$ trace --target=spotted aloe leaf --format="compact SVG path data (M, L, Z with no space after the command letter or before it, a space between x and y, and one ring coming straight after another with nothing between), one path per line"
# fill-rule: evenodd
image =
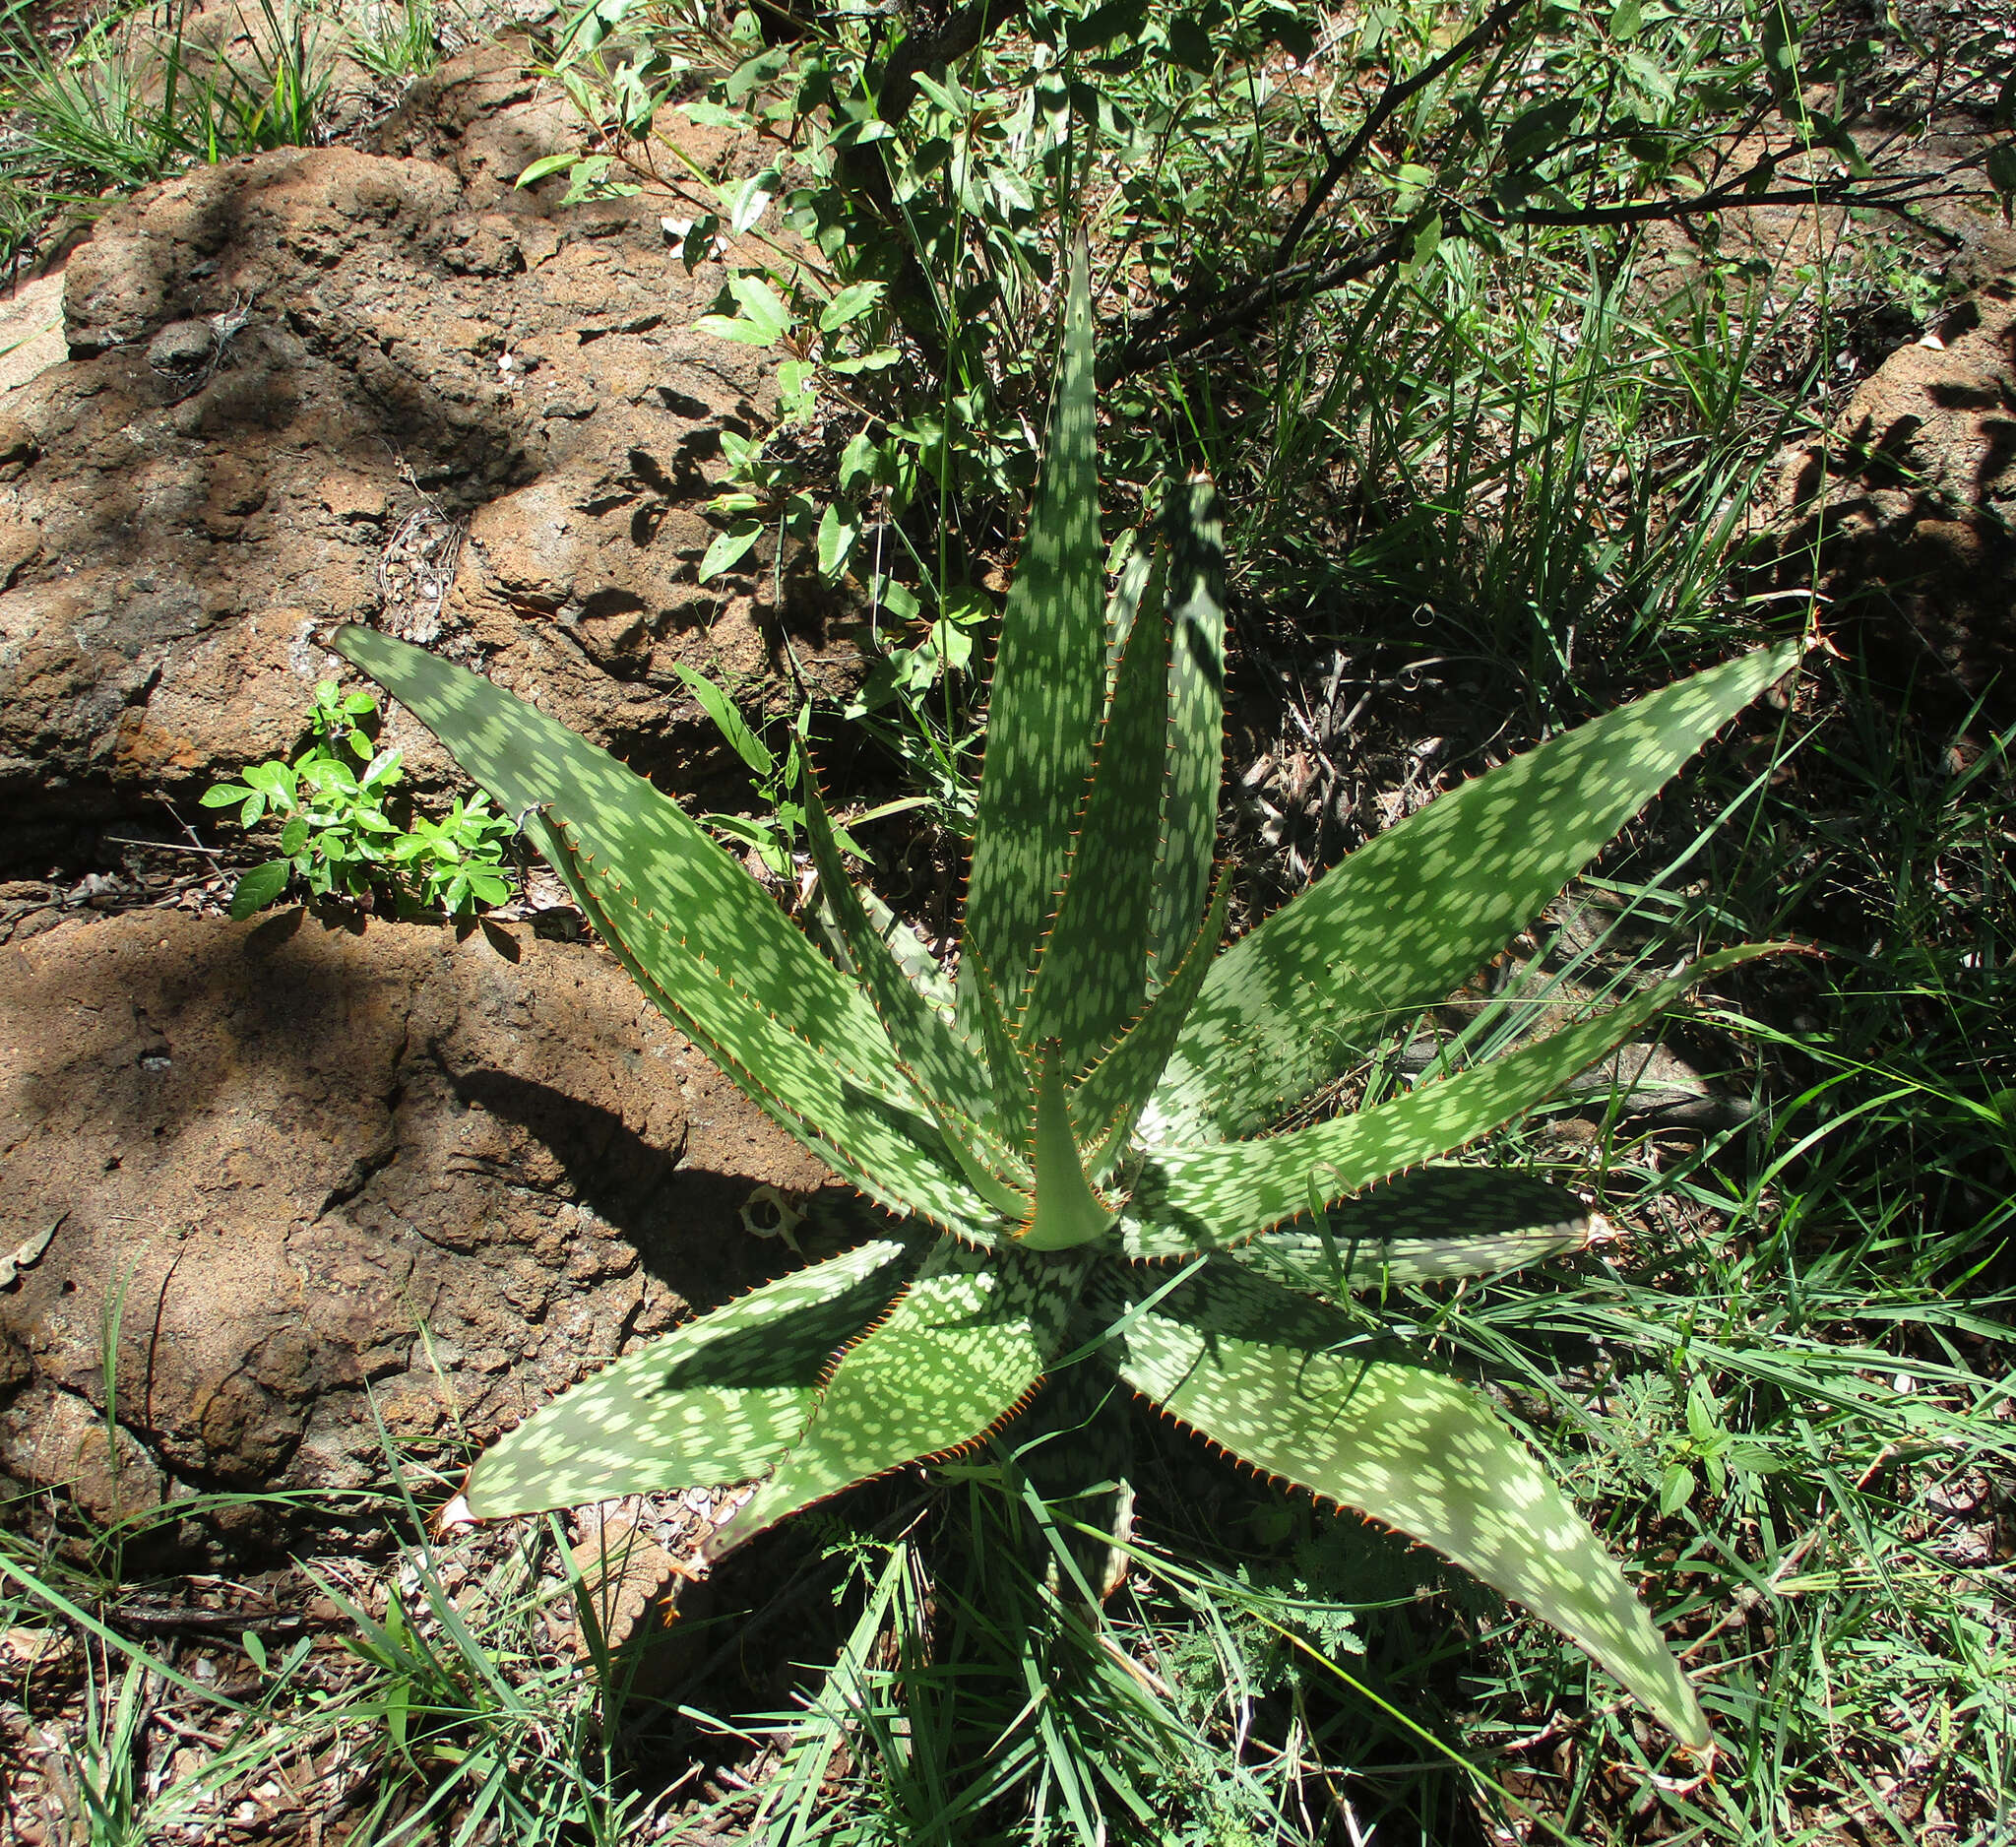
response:
M815 1407L835 1353L893 1299L924 1250L920 1240L873 1239L850 1251L764 1286L640 1348L536 1414L486 1450L472 1470L464 1491L472 1512L481 1519L634 1494L739 1481L761 1474L799 1439Z
M1153 926L1155 975L1164 981L1190 946L1193 923L1205 907L1215 852L1224 741L1224 552L1220 511L1213 483L1200 476L1170 496L1164 524L1169 549L1167 605L1172 643L1168 670L1167 758L1162 816L1162 855L1156 882Z
M966 942L986 965L1011 1015L1018 1015L1066 877L1080 806L1092 772L1107 681L1095 436L1092 313L1082 254L1066 303L1062 355L1051 414L1049 457L1010 593L990 691L987 733L966 912ZM962 1019L972 1027L970 988L962 988Z
M655 927L656 913L644 909L619 875L592 861L574 828L546 813L530 816L528 828L597 929L653 1002L709 1048L750 1096L878 1203L976 1237L991 1215L985 1198L974 1189L927 1109L911 1110L888 1095L902 1075L881 1036L861 1044L859 1060L827 1056L766 1008L750 1007L736 982L714 959L688 957L674 931Z
M1573 1200L1528 1178L1435 1165L1536 1105L1705 981L1774 947L1741 945L1507 1054L1326 1120L1306 1101L1395 1022L1443 998L1496 953L1723 723L1795 661L1781 649L1720 666L1517 757L1374 840L1221 957L1230 881L1212 872L1223 763L1224 575L1217 504L1207 481L1173 493L1154 552L1104 598L1094 453L1091 307L1083 249L1072 265L1047 464L1004 618L957 977L847 873L815 788L804 802L832 954L821 954L671 800L556 724L475 676L363 629L343 629L336 644L431 727L553 862L597 931L648 993L780 1121L896 1218L887 1236L698 1320L566 1393L479 1459L467 1490L478 1513L526 1511L652 1489L755 1479L754 1495L712 1543L713 1555L865 1477L969 1446L1041 1397L1032 1443L1126 1385L1262 1470L1401 1528L1518 1598L1582 1644L1692 1745L1705 1739L1699 1708L1612 1561L1487 1402L1379 1334L1382 1291L1506 1268L1581 1242L1590 1221ZM1120 1535L1133 1491L1087 1449L1102 1532ZM1049 1443L1045 1492L1070 1499L1069 1443ZM1070 1572L1104 1581L1112 1548L1102 1540ZM1287 1103L1304 1125L1271 1133Z
M1683 973L1605 1012L1454 1077L1427 1082L1400 1099L1272 1137L1152 1152L1146 1158L1120 1230L1124 1246L1136 1256L1171 1257L1232 1247L1428 1161L1452 1153L1532 1109L1683 996L1697 982L1786 946L1757 943L1703 957Z
M1691 1688L1617 1567L1561 1491L1477 1393L1432 1369L1395 1358L1344 1315L1220 1259L1146 1312L1138 1311L1141 1285L1113 1290L1111 1317L1126 1321L1113 1362L1121 1376L1173 1417L1254 1467L1424 1541L1556 1626L1605 1665L1692 1748L1707 1746L1707 1725Z
M1505 1272L1588 1242L1597 1222L1573 1197L1542 1179L1483 1169L1428 1169L1370 1189L1326 1212L1297 1222L1297 1228L1261 1235L1238 1252L1247 1267L1294 1289L1331 1297Z
M1057 1041L1064 1070L1075 1075L1141 1011L1147 993L1167 720L1166 665L1170 654L1158 598L1151 598L1135 616L1121 650L1097 755L1053 924L1045 938L1020 1032L1026 1045Z
M938 962L921 938L871 890L862 886L852 886L855 896L907 978L931 1006L950 1021L955 1015L955 992ZM830 891L821 899L821 924L827 931L829 944L847 970L854 972L844 937L836 937L838 924L830 918Z
M1050 1259L1018 1251L1004 1261L946 1239L887 1314L844 1353L800 1439L711 1543L717 1556L796 1510L906 1463L962 1448L1007 1419L1034 1393L1054 1356L1089 1262L1082 1258Z
M1722 725L1798 662L1796 644L1751 654L1657 692L1533 750L1435 801L1370 842L1243 938L1214 968L1172 1059L1157 1101L1172 1140L1244 1135L1337 1074L1408 1015L1439 1002L1502 948Z
M1073 1116L1080 1138L1096 1150L1092 1163L1095 1178L1104 1176L1128 1149L1138 1117L1165 1066L1187 1010L1194 1001L1225 929L1231 892L1229 879L1223 877L1184 954L1160 985L1140 1014L1081 1079L1071 1094Z
M875 1005L894 1054L914 1076L919 1094L966 1183L994 1211L1014 1216L1028 1209L1032 1182L1027 1164L993 1132L989 1073L950 1023L914 981L845 874L840 850L816 785L808 771L804 791L808 834L821 881L854 973Z

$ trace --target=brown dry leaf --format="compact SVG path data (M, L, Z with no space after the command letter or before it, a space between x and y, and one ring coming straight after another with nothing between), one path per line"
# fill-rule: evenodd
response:
M65 1631L45 1627L14 1626L0 1632L0 1687L23 1688L38 1676L47 1677L66 1669L76 1651L75 1639Z
M649 1613L688 1574L656 1543L625 1518L608 1519L574 1548L571 1556L608 1651L622 1648L640 1627ZM585 1659L589 1653L588 1640L578 1624L574 1630L574 1647Z

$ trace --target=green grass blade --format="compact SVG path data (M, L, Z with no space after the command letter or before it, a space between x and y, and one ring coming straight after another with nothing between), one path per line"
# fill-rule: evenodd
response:
M965 1446L1013 1414L1032 1393L1061 1339L1063 1316L1083 1275L1084 1260L1042 1259L1015 1251L983 1252L941 1240L916 1279L884 1318L846 1351L800 1438L752 1497L709 1542L708 1555L715 1559L791 1513L891 1469Z
M1328 1211L1313 1227L1270 1232L1231 1253L1239 1262L1291 1288L1326 1297L1505 1272L1588 1242L1595 1221L1588 1209L1562 1189L1533 1177L1485 1169L1429 1169L1378 1186Z
M1258 1469L1395 1527L1434 1549L1542 1617L1585 1649L1696 1751L1707 1748L1709 1730L1690 1685L1613 1560L1549 1475L1475 1392L1432 1370L1385 1358L1364 1346L1356 1325L1330 1306L1297 1297L1228 1263L1216 1263L1154 1310L1136 1316L1114 1343L1120 1375L1182 1423ZM1111 1309L1116 1319L1131 1306L1116 1287Z
M1064 882L1106 692L1104 601L1096 470L1092 321L1087 258L1082 243L1073 255L1046 466L1006 607L992 685L966 917L966 939L990 969L1009 1013L1018 1013ZM961 983L961 1023L973 1032L975 999Z
M478 1518L522 1514L623 1496L734 1483L759 1476L802 1433L835 1352L879 1312L900 1288L905 1267L920 1253L918 1242L883 1239L766 1285L652 1342L553 1400L484 1451L472 1468L463 1491Z
M1066 1074L1077 1074L1143 1009L1150 965L1150 935L1167 731L1168 637L1153 584L1132 623L1118 666L1084 814L1054 924L1045 941L1019 1036L1025 1047L1056 1041Z
M1797 646L1788 643L1696 674L1558 737L1441 797L1369 843L1237 943L1215 967L1183 1032L1158 1099L1164 1116L1183 1134L1217 1138L1246 1134L1335 1075L1397 1021L1444 998L1521 929L1718 729L1799 659Z
M1454 1152L1542 1102L1584 1068L1622 1043L1704 979L1764 955L1786 952L1792 944L1750 944L1703 957L1685 972L1614 1008L1460 1075L1430 1083L1375 1108L1260 1140L1152 1154L1122 1220L1122 1241L1135 1256L1166 1258L1236 1245L1415 1167Z
M1142 1014L1084 1077L1071 1095L1074 1123L1081 1141L1089 1144L1095 1134L1109 1127L1109 1141L1090 1163L1096 1177L1118 1155L1169 1058L1184 1018L1201 988L1222 938L1229 906L1231 885L1228 871L1222 877L1203 922L1193 929L1187 950Z
M1167 777L1165 785L1162 855L1156 882L1152 932L1155 977L1164 981L1187 949L1196 920L1207 906L1216 845L1217 809L1223 774L1225 568L1221 518L1215 488L1200 475L1171 492L1164 520L1170 549L1168 608L1172 634L1168 688Z
M1021 1241L1031 1250L1060 1250L1087 1243L1102 1236L1114 1224L1114 1212L1100 1199L1089 1182L1072 1120L1061 1055L1054 1041L1044 1045L1036 1113L1035 1207Z
M567 885L595 928L653 1003L709 1051L721 1067L767 1113L873 1198L896 1212L920 1214L942 1228L976 1241L989 1235L995 1214L960 1176L955 1153L881 1041L884 1072L838 1062L769 1010L751 1005L734 980L691 949L690 940L658 926L616 876L587 860L568 825L536 812L528 818L527 830ZM889 1102L891 1082L902 1082L914 1106Z

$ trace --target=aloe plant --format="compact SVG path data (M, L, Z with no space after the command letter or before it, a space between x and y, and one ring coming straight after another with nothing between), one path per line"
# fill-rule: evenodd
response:
M1716 730L1797 659L1790 646L1717 667L1556 738L1449 794L1365 846L1221 955L1228 883L1213 866L1223 742L1222 541L1212 487L1195 479L1172 495L1156 554L1105 598L1097 497L1091 310L1082 261L1069 286L1047 464L1002 624L963 936L954 974L847 874L811 777L803 800L832 941L824 954L672 800L569 731L482 679L371 630L346 627L335 645L426 723L543 851L604 940L653 999L771 1115L892 1216L883 1232L652 1341L538 1411L477 1459L464 1491L473 1515L501 1516L693 1485L758 1484L710 1544L711 1557L855 1482L968 1446L1022 1413L1044 1383L1082 1403L1088 1379L1116 1380L1253 1468L1421 1540L1558 1626L1697 1750L1709 1741L1700 1705L1620 1570L1547 1473L1478 1392L1383 1333L1369 1290L1506 1269L1583 1241L1589 1220L1573 1199L1532 1178L1434 1164L1529 1109L1650 1022L1695 983L1775 946L1730 948L1604 1012L1356 1113L1262 1132L1494 955Z

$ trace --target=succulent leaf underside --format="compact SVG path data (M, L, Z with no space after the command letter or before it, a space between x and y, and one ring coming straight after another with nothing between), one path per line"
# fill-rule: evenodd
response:
M483 679L375 631L346 626L335 645L429 726L505 811L520 816L601 936L651 997L766 1110L895 1219L892 1233L764 1287L643 1347L543 1408L477 1459L465 1492L477 1516L518 1514L640 1492L756 1480L754 1496L712 1542L716 1554L850 1483L968 1446L1015 1416L1061 1364L1126 1386L1255 1468L1420 1539L1558 1626L1697 1750L1709 1735L1693 1690L1613 1561L1553 1480L1479 1395L1338 1305L1407 1284L1501 1271L1582 1242L1590 1221L1571 1197L1528 1178L1435 1163L1524 1113L1631 1036L1702 978L1776 946L1728 949L1609 1010L1352 1115L1257 1134L1496 954L1719 727L1796 663L1795 648L1760 651L1650 695L1483 775L1375 839L1221 955L1228 882L1212 868L1223 753L1223 559L1217 500L1200 478L1171 493L1152 565L1102 605L1089 292L1082 254L1072 267L1046 465L998 650L961 957L952 979L847 874L816 789L806 787L807 825L835 953L824 955L675 803L588 742ZM1157 1300L1173 1264L1200 1260L1198 1272Z

